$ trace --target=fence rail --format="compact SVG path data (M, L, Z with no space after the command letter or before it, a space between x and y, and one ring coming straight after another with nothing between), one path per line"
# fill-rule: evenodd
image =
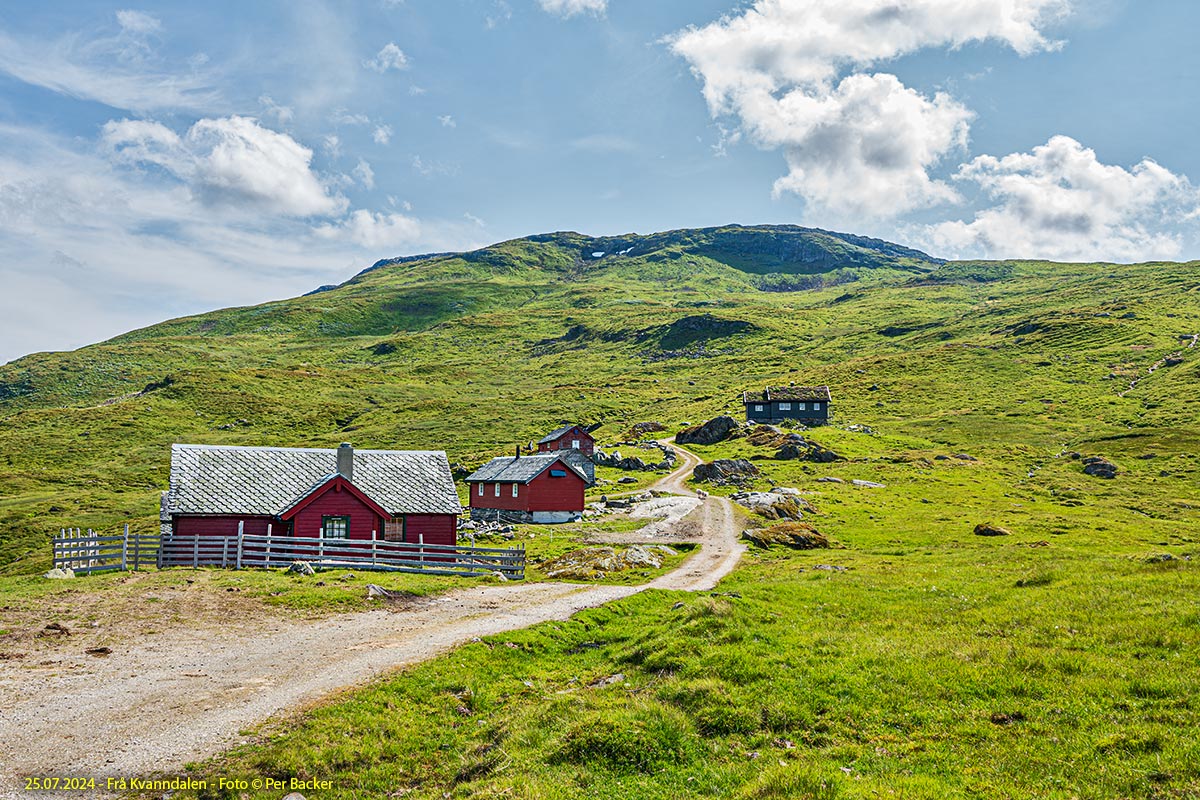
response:
M131 534L126 524L123 535L103 536L89 529L85 535L80 529L64 529L54 540L54 566L81 573L133 569L143 566L172 567L274 568L287 566L296 561L305 561L315 568L350 568L364 570L471 576L499 573L510 579L524 579L525 553L523 546L515 549L425 544L422 537L417 543L404 543L381 540L329 540L317 538L245 534L240 524L237 536L186 536Z

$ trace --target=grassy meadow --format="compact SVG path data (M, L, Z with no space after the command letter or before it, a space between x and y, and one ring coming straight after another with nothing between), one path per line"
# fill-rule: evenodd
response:
M240 750L194 769L208 775L308 776L334 781L329 797L746 797L750 798L1189 797L1200 795L1200 700L1200 391L1200 264L934 263L903 256L826 269L783 262L733 236L718 243L668 237L628 254L589 258L596 245L558 236L507 243L477 253L383 266L327 293L167 322L71 353L36 354L0 369L0 571L8 591L22 591L49 562L48 535L62 526L154 528L172 442L446 449L451 462L473 467L566 421L597 425L600 444L624 441L635 422L661 421L671 432L721 413L740 414L740 392L770 383L829 383L835 424L805 435L845 457L831 465L782 460L742 438L695 450L705 458L750 458L764 473L755 486L796 486L817 510L808 520L837 543L835 549L801 553L754 550L713 595L650 592L559 622L476 643L292 719L271 723ZM1086 475L1074 453L1107 457L1120 468L1112 481ZM580 529L536 545L551 553L572 545ZM980 522L1005 526L1011 536L975 537Z

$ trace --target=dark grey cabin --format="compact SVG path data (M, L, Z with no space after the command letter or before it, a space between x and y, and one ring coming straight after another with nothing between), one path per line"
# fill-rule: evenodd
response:
M827 424L830 416L831 394L828 386L788 386L784 387L768 387L760 392L743 392L747 421L774 424L791 420L810 426Z

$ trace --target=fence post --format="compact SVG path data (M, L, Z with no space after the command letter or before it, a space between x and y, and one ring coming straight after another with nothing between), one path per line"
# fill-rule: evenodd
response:
M419 533L418 536L419 550L418 559L421 569L424 569L424 537L423 533Z
M243 556L244 532L244 521L239 519L238 528L236 560L236 564L235 569L241 569Z
M267 538L265 546L265 551L263 567L270 569L270 563L271 542L272 532L272 524L268 522L267 529Z
M318 564L323 563L324 555L324 540L323 529L319 538L318 549Z
M121 563L121 571L127 571L128 539L129 541L129 525L127 522L124 526L124 536L122 544Z
M199 565L199 544L200 534L196 533L193 537L193 568L196 569Z
M371 544L371 563L373 568L377 566L377 539L375 539L375 532L373 532L373 536Z
M222 560L221 564L222 568L228 568L228 549L229 537L222 537Z
M135 534L134 539L134 548L133 571L138 571L140 564L140 548L141 534Z
M156 555L156 569L162 570L163 566L163 557L165 548L167 544L172 538L169 534L165 539L161 534L161 528L160 530L159 546Z

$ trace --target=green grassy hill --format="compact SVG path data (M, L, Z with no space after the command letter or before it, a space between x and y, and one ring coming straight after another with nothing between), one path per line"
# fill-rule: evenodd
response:
M835 425L805 434L847 458L832 465L780 460L743 438L698 450L704 457L751 457L764 473L758 485L798 486L818 510L809 519L841 548L817 553L752 552L721 588L739 596L712 598L650 593L574 619L472 646L300 719L208 772L334 778L334 796L526 797L1188 797L1200 792L1199 708L1189 687L1199 686L1200 426L1200 264L947 263L884 242L797 228L729 228L601 239L559 233L502 243L476 252L380 262L341 286L294 299L169 321L73 352L32 355L0 368L0 567L12 575L46 567L49 534L63 526L153 528L173 442L435 448L470 466L567 421L599 424L602 445L650 419L676 428L740 408L740 391L770 383L828 383L833 391ZM1120 468L1115 480L1087 476L1075 454L1105 456ZM972 535L980 521L1009 527L1007 538ZM618 672L625 682L603 692L583 687Z

